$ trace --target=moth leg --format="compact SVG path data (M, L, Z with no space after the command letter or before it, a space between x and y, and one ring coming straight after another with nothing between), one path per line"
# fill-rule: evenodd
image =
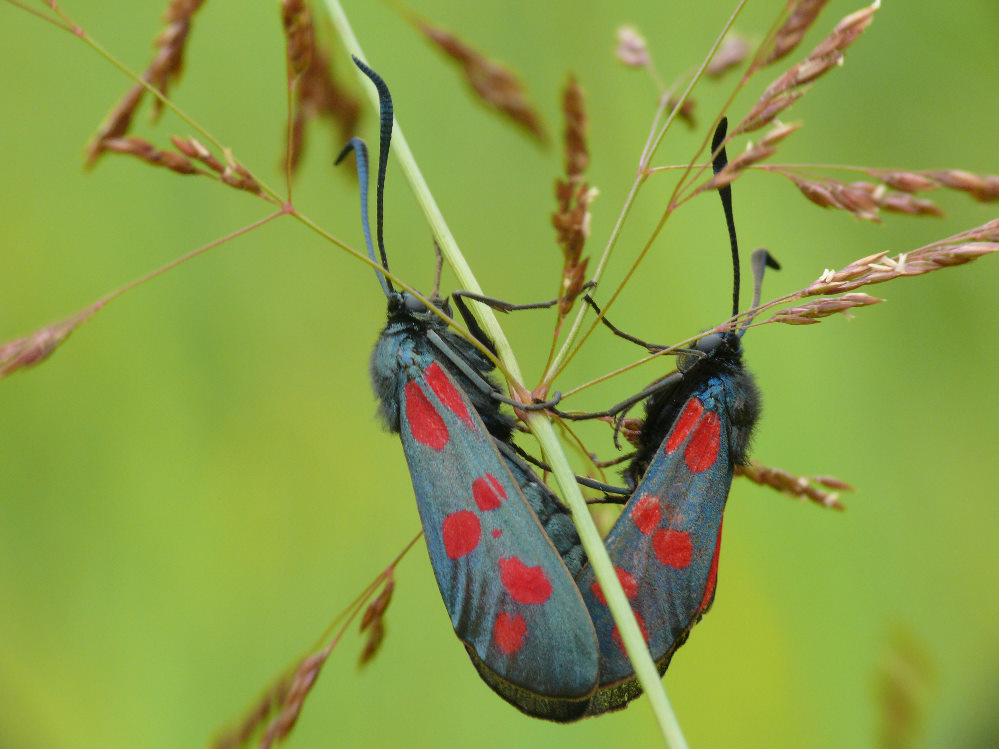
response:
M579 475L574 475L575 479L580 485L610 494L625 496L630 496L631 490L624 487L617 486ZM507 453L512 450L521 458L527 462L540 468L551 473L551 468L545 462L540 460L516 445L509 445L505 443L496 443L502 452Z
M530 404L525 404L507 397L496 391L493 386L478 373L473 370L464 359L460 356L433 330L428 330L427 335L428 340L481 392L491 398L498 401L526 411L536 411L547 410L555 406L561 399L561 393L556 391L552 399Z

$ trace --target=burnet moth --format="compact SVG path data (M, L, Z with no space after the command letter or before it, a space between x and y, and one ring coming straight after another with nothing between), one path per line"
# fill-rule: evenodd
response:
M375 271L388 300L388 321L372 355L371 372L382 415L390 430L399 433L410 470L431 562L452 624L484 682L525 714L562 722L621 708L640 691L594 577L588 567L566 509L516 454L511 443L512 421L499 410L504 400L488 377L493 363L414 295L394 290L387 276ZM705 571L693 563L671 575L652 568L648 560L661 558L663 544L648 526L652 514L643 498L659 492L679 506L689 504L681 492L667 491L676 462L639 453L629 470L635 476L641 459L653 463L607 539L609 552L646 633L650 623L658 629L648 641L662 673L692 625L707 606L691 607L684 602L698 588L713 595L713 563ZM387 271L383 237L383 188L392 128L392 101L383 79L355 58L356 65L377 85L381 104L381 135L376 195L378 259L375 255L363 197L367 192L367 148L361 139L351 139L337 160L354 150L362 190L362 224L370 258ZM647 408L660 417L647 423L646 434L669 427L680 409L665 393L681 391L721 412L714 380L700 360L730 361L703 338L677 386L655 398ZM669 530L698 538L698 529L680 521L680 514L664 503L659 512L672 512L678 522ZM455 301L474 336L488 347L492 346L456 296ZM670 429L670 435L685 429L683 445L700 429L699 422ZM726 467L730 483L733 458L716 448L718 468ZM452 317L448 302L435 296L430 300L445 317ZM728 485L716 496L718 528ZM679 616L648 613L671 605L682 610ZM688 481L692 493L706 493L699 483ZM635 517L647 511L638 536ZM648 582L636 581L647 570Z
M645 421L639 437L638 449L624 475L634 492L604 542L661 675L667 668L673 654L710 606L715 592L723 513L736 464L746 463L749 440L760 411L760 395L751 374L743 367L741 343L747 324L700 338L691 353L679 357L679 372L666 379L647 401ZM587 566L577 578L600 643L600 681L587 713L594 714L622 707L641 692L593 572ZM732 209L730 185L719 189L728 229L734 269L733 317L739 312L739 256ZM721 171L727 162L724 146L727 124L724 118L715 132L712 145L714 173ZM754 255L755 276L761 280L763 266L779 267L763 250Z
M390 430L398 433L408 462L430 559L451 622L483 680L505 699L528 714L563 721L581 717L598 682L598 644L590 617L574 579L585 559L567 510L511 449L512 420L499 410L505 400L487 378L494 364L471 343L456 333L437 312L452 316L446 299L431 298L437 313L411 294L395 290L383 272L375 271L388 301L388 321L373 351L370 370L382 417ZM338 159L355 152L361 187L361 216L369 257L387 271L383 237L383 189L393 121L391 97L382 78L355 58L355 62L380 93L381 125L376 198L378 259L375 255L367 215L367 148L361 139L352 139ZM470 323L474 335L488 346L483 333Z

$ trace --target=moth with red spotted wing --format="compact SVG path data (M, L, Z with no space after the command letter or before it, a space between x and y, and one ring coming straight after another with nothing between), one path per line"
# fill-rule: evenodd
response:
M723 513L736 465L746 463L749 441L760 412L760 395L752 376L742 364L741 338L747 326L701 337L691 354L680 357L679 371L649 398L637 452L624 474L634 492L604 542L660 673L665 673L672 656L710 606L715 592ZM587 712L593 714L621 708L641 691L593 572L586 566L577 578L600 643L599 685ZM734 268L733 317L739 310L739 258L729 185L719 189L728 229ZM727 122L723 118L713 137L713 171L717 174L728 163L724 146ZM779 267L763 250L753 254L758 279L764 265Z
M389 319L372 356L371 373L384 420L400 436L409 466L431 562L452 624L483 680L506 700L528 715L563 722L624 707L640 691L592 573L587 566L567 511L511 449L512 421L498 409L502 398L488 378L492 362L446 323L451 314L447 301L433 296L434 311L410 293L395 291L385 274L375 271L388 299ZM713 343L706 337L674 386L650 400L644 439L650 446L668 428L662 451L640 450L628 475L645 475L606 542L661 671L713 597L721 516L736 459L740 461L757 411L755 386L740 365L738 332ZM376 72L354 59L380 91L381 131L377 197L377 239L381 258L375 256L363 198L362 223L370 258L387 271L382 231L384 179L392 127L392 106L388 88ZM355 137L337 159L354 150L363 196L367 191L367 148ZM489 348L491 343L466 315L472 334ZM729 200L722 192L736 257Z
M451 622L483 680L505 699L528 714L559 721L581 718L597 685L598 651L593 625L573 577L586 561L567 510L514 453L511 446L512 421L498 407L504 399L488 379L493 363L447 324L452 313L445 299L432 298L433 310L413 295L395 290L382 271L375 271L388 300L388 320L371 357L371 374L381 413L390 430L399 433L408 462L430 559ZM360 180L362 225L371 261L388 270L383 239L383 190L393 119L391 98L384 80L355 58L355 63L375 85L380 95L381 125L378 178L376 182L377 236L380 258L376 258L367 219L367 148L359 138L351 139L337 160L354 150ZM480 342L492 346L477 327L469 325Z

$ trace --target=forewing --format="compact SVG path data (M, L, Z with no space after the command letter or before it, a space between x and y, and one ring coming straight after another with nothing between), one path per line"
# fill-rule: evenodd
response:
M606 548L655 660L664 663L710 604L714 594L723 510L734 473L728 450L728 424L724 414L724 383L714 377L688 399L627 505L605 540ZM589 566L579 574L578 582L598 636L600 651L600 684L602 688L633 677L633 671L601 591Z
M410 470L432 565L456 633L487 667L508 683L538 695L578 699L590 693L597 683L597 643L589 615L574 581L539 523L470 402L446 371L435 362L411 369L400 396L402 442Z

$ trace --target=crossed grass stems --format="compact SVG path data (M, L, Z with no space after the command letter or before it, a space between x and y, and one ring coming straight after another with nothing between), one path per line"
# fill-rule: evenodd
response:
M486 351L509 381L512 396L526 403L544 396L612 306L676 209L700 194L730 183L751 169L788 178L807 199L823 207L845 211L862 220L879 220L881 210L919 216L940 214L939 206L915 194L943 188L963 192L982 202L999 200L999 178L957 170L917 171L856 166L763 164L801 124L783 124L775 119L841 62L845 51L870 24L879 2L846 16L806 57L775 78L725 140L770 128L716 176L706 176L712 154L707 154L708 134L687 165L654 167L652 160L670 126L690 113L692 88L705 77L719 75L743 62L749 47L729 32L745 1L738 3L699 68L664 87L646 42L632 29L620 30L617 56L625 65L646 70L657 89L659 103L638 163L637 175L594 270L587 280L587 258L583 258L594 191L586 181L585 105L579 87L571 80L564 95L566 174L557 189L557 210L553 217L564 259L556 319L546 368L538 386L530 391L522 385L515 359L491 311L473 304L473 313L497 346L498 355ZM294 209L291 174L301 150L304 110L331 105L337 85L329 76L325 52L317 45L309 7L299 0L282 1L289 89L284 195L264 182L164 95L179 73L185 43L201 0L172 0L156 56L144 75L132 73L64 14L55 2L48 2L49 15L14 0L6 0L82 40L132 78L134 84L97 133L87 156L91 165L108 151L128 155L183 175L205 176L257 196L278 209L260 221L200 248L111 293L68 318L0 346L0 376L43 362L76 328L122 294L223 243L284 215L292 216L364 263L372 262ZM748 309L706 332L721 331L734 325L815 324L825 317L883 301L855 289L966 263L999 249L999 218L894 257L883 251L855 261L840 270L826 270L809 286ZM242 745L266 723L260 745L267 746L290 733L319 671L349 625L364 609L362 628L368 633L361 660L372 658L384 634L382 619L394 588L393 569L412 543L331 624L318 646L265 693L249 716L217 743L217 747ZM638 191L652 175L681 173L660 219L617 288L602 302L602 313L588 316L586 305L573 305L588 281L601 279ZM755 75L793 53L825 4L823 0L791 0L767 32L717 116L715 122ZM481 292L425 186L399 128L395 149L427 215L444 255L466 289ZM840 508L836 493L850 486L832 477L802 477L754 463L740 471L751 480L828 507ZM174 150L162 149L129 133L133 112L147 93L157 109L170 109L201 137L171 138ZM650 355L563 393L564 399L655 358L685 349L704 332L670 346L654 347ZM357 55L361 50L337 1L327 0L328 10L346 47ZM562 421L563 433L596 472L619 461L598 462ZM353 129L358 107L339 101L339 119L345 133ZM820 175L830 169L858 173L866 179L849 183ZM679 727L669 728L656 710L669 745L685 746ZM462 65L468 70L484 64L462 47ZM509 100L508 78L496 89L497 98ZM399 286L427 302L416 290L388 272ZM624 435L640 426L635 420L623 420ZM464 337L481 345L453 320L448 320ZM478 94L488 101L491 94L488 84ZM524 418L536 430L538 416ZM617 587L613 576L604 589Z

